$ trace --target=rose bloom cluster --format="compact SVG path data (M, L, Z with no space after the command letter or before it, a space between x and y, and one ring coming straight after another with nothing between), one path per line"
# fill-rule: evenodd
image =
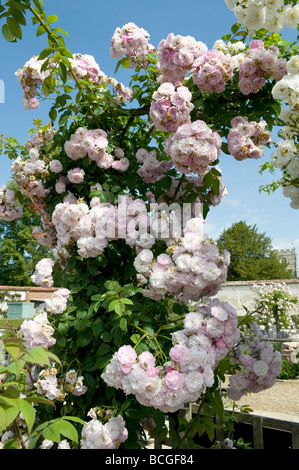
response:
M209 93L213 92L216 93L222 93L225 89L227 83L233 75L237 62L230 54L225 54L221 51L211 50L205 54L196 59L193 65L193 70L192 77L193 81L201 91Z
M276 82L282 79L282 78L286 73L286 67L287 61L283 58L278 58L279 50L276 46L270 46L269 49L265 49L263 41L259 40L253 40L250 44L250 50L246 52L244 59L239 66L239 90L245 95L252 93L256 93L266 84L266 79L270 79L274 78Z
M63 402L65 399L68 392L75 396L79 396L84 395L87 391L87 387L83 383L83 376L77 376L77 372L74 370L69 371L65 376L64 380L61 378L57 378L58 370L54 367L44 370L39 373L39 378L34 384L39 394L44 395L50 400L57 400Z
M164 176L167 171L171 169L173 165L172 161L163 160L159 161L157 158L157 154L155 150L149 152L145 149L141 148L136 153L136 158L139 163L142 163L142 166L136 171L145 183L155 183Z
M222 143L221 137L217 132L210 129L204 121L200 120L197 120L191 123L184 124L177 129L174 134L168 137L165 142L165 150L170 156L177 170L185 174L194 173L199 175L203 175L209 171L209 165L215 161L220 155L220 151Z
M272 94L274 98L285 102L289 106L292 111L299 111L299 55L295 55L286 63L286 70L284 75L279 82L275 84L272 90Z
M47 159L44 159L41 155L39 150L36 146L29 150L29 157L23 158L19 156L15 159L11 166L12 171L14 175L14 178L21 189L25 191L27 195L31 196L37 203L39 205L43 202L44 198L50 193L50 190L45 188L44 181L49 175L49 171Z
M47 313L44 311L40 311L42 312L36 314L33 319L25 319L20 327L20 332L24 340L25 347L30 350L37 346L40 346L47 349L51 347L56 343L56 339L53 337L54 333L54 329L50 324L48 320Z
M267 124L264 120L259 122L251 121L249 122L247 117L237 116L231 122L232 127L228 134L227 139L228 149L230 153L235 159L240 161L249 158L258 159L263 156L264 152L260 145L266 145L271 143L270 134L264 130Z
M74 203L66 202L57 204L52 215L52 222L55 227L57 240L56 243L55 255L59 256L59 252L65 257L68 257L67 250L68 246L72 241L76 241L78 254L84 258L91 258L96 257L103 253L108 244L109 240L124 239L129 246L140 248L150 247L154 244L155 240L150 234L150 219L147 213L147 208L145 202L140 199L133 199L129 194L123 197L125 204L122 211L122 202L121 197L119 208L115 205L100 202L98 197L91 198L90 207L86 204L82 202Z
M272 88L272 94L274 98L285 102L290 107L287 109L282 109L280 117L286 124L278 134L282 139L276 145L276 151L272 153L271 158L273 166L283 171L283 176L280 182L282 186L284 196L291 199L290 206L295 209L299 209L299 189L297 185L292 183L292 178L297 179L299 175L298 142L299 116L299 55L294 55L287 63L287 74ZM289 175L288 179L285 175Z
M285 283L274 283L269 285L254 286L255 304L255 308L257 311L256 316L256 320L266 334L271 330L278 334L285 329L289 330L295 327L295 324L291 316L296 313L298 305L298 298L294 296L288 287Z
M25 144L26 147L29 152L31 148L35 148L40 151L41 148L46 146L53 138L57 131L56 130L49 122L48 124L38 129L36 133L32 134L28 141Z
M104 72L102 72L99 66L92 55L77 53L73 53L73 59L69 59L72 66L72 70L77 79L82 79L91 81L93 84L98 85L102 83L107 83L108 79ZM71 73L68 71L69 78L73 78Z
M61 314L65 312L67 305L68 298L70 294L70 290L65 288L61 288L56 291L51 295L50 299L46 299L45 301L48 313L58 314Z
M153 100L150 107L150 116L156 128L166 132L171 131L173 132L177 130L179 126L190 122L190 113L195 106L191 103L192 95L188 88L184 86L182 86L175 88L173 84L165 81L153 94L152 98Z
M122 346L113 356L101 378L110 386L122 389L126 395L133 394L140 403L145 406L152 406L164 412L174 412L183 407L185 403L196 401L205 390L214 384L214 370L218 363L239 340L240 336L237 325L237 315L235 310L227 303L215 299L196 305L196 310L187 314L184 320L184 329L176 332L172 335L173 345L169 352L170 360L162 365L157 365L156 360L151 352L145 351L138 356L133 348L128 345Z
M11 221L21 216L23 212L23 210L19 203L15 198L15 194L14 190L8 189L6 183L0 187L0 219L7 221Z
M76 161L83 158L88 155L90 162L95 161L98 167L104 169L113 168L120 171L125 171L129 165L129 160L125 157L121 148L116 149L115 153L116 161L113 156L107 152L107 149L109 144L106 131L99 129L89 129L82 127L76 129L75 133L71 135L70 140L66 141L64 145L64 149L67 155L71 160ZM81 175L80 182L83 182L84 175L81 169ZM76 173L80 173L80 169L76 169Z
M203 182L203 176L196 176L188 175L186 177L186 181L183 181L178 190L177 188L179 184L179 180L171 176L172 183L169 188L164 191L165 195L161 195L158 199L158 203L167 202L168 199L173 202L179 202L186 193L186 187L191 183L195 188L202 186ZM222 177L220 175L216 177L214 175L213 178L219 180L219 192L217 195L214 191L212 187L207 191L207 196L209 199L208 205L216 206L220 204L222 197L228 194L226 186L224 185ZM202 202L203 198L201 194L199 194L197 199L191 204L192 206ZM218 165L213 168L220 172Z
M148 32L142 28L138 28L133 22L129 22L122 27L117 27L111 40L110 51L112 58L121 59L122 55L130 57L130 68L133 68L137 65L144 66L148 66L147 54L155 52L155 48L148 42L150 36Z
M120 444L126 441L128 437L128 432L125 426L126 424L124 420L120 415L116 417L112 417L104 424L97 419L97 415L95 410L92 408L88 414L92 419L84 424L81 434L81 439L80 441L81 449L115 449L119 448Z
M143 295L159 301L167 295L173 295L188 305L189 300L197 301L203 296L215 295L226 278L229 261L229 253L226 251L220 252L215 243L206 236L203 232L203 220L199 217L187 221L183 233L183 237L169 245L166 252L159 255L155 261L153 252L149 249L141 250L134 260L134 266L138 273L137 277L141 284L146 284L146 288L143 291Z
M226 5L233 11L238 22L246 26L250 30L257 30L263 28L271 32L277 32L281 31L283 27L296 28L299 21L299 4L293 6L289 4L284 6L284 0L247 0L243 1L237 0L225 0Z
M44 439L41 444L39 448L44 450L52 448L54 446L55 442L47 439ZM61 440L57 445L57 449L71 449L71 448L67 440L65 439L63 440Z
M205 54L208 50L207 45L200 41L196 41L194 37L177 35L170 33L167 38L160 41L158 48L157 62L156 66L162 74L157 78L160 83L169 82L176 86L180 86L185 79L188 73L192 68L194 63L197 58Z
M52 287L53 285L53 279L52 275L53 267L55 263L55 261L50 258L44 258L38 262L35 267L35 270L31 277L32 282L37 285L45 287Z
M233 354L234 362L240 364L241 371L229 377L229 385L227 391L228 398L237 401L243 396L249 393L257 393L273 386L277 380L277 378L281 371L282 364L281 353L274 349L271 342L261 340L258 324L254 322L250 327L253 334L253 338L248 340L244 343L236 347Z
M239 58L244 60L244 51L246 47L245 43L241 41L233 42L227 41L229 42L225 42L221 39L217 40L216 40L214 44L212 49L215 50L221 51L225 54L229 54L239 61Z

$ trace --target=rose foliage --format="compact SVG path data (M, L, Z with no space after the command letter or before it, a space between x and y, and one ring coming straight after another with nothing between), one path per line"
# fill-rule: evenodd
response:
M126 68L131 82L128 87L103 72L95 58L81 51L73 53L65 46L66 33L54 25L58 17L45 14L43 0L7 1L0 7L4 38L15 43L21 39L27 15L31 15L38 35L46 35L48 44L38 56L31 57L16 73L23 95L24 107L35 114L41 100L49 99L49 125L39 122L17 154L9 146L10 139L2 146L12 158L12 177L19 187L18 193L2 186L0 193L0 217L7 221L21 216L24 197L40 218L40 224L33 229L32 236L52 254L38 262L31 278L35 285L58 288L45 307L5 338L3 345L10 358L0 369L0 419L1 445L7 448L75 448L90 449L139 448L147 445L149 436L163 440L168 432L165 419L168 414L171 441L175 447L194 447L194 439L205 433L213 441L216 427L212 414L212 409L224 423L224 409L219 386L226 372L231 373L227 396L235 401L247 393L258 392L272 386L281 370L281 358L270 342L263 342L256 324L238 326L237 313L231 305L213 298L225 281L229 264L229 253L219 249L204 231L204 220L227 193L221 174L221 158L234 158L240 162L248 158L258 160L272 143L270 131L284 120L283 143L278 143L273 163L284 172L283 180L286 196L292 197L292 207L298 208L298 183L297 138L299 57L297 46L287 42L270 26L281 13L282 0L272 9L264 7L262 19L256 14L255 2L226 2L241 20L232 26L231 33L216 41L211 51L199 38L170 34L155 46L150 43L150 33L131 22L115 29L111 41L111 55L116 61L116 68ZM281 24L286 27L297 27L298 7L287 1ZM175 414L191 401L200 403L198 414L189 422ZM280 115L283 104L289 105L289 110ZM54 275L61 272L58 286Z

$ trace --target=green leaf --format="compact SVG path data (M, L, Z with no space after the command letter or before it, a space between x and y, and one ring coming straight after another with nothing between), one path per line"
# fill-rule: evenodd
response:
M127 409L125 412L125 414L128 418L133 420L136 421L140 419L140 412L136 409Z
M130 399L132 398L130 398L126 399L123 403L122 401L121 410L121 411L125 411L130 405L132 400Z
M7 383L5 384L7 388L2 392L2 396L10 398L19 398L20 393L13 385L12 387L12 383L10 383L10 387L8 383Z
M64 84L67 80L67 70L66 65L62 62L60 62L58 66L58 68L59 74Z
M133 301L127 298L121 298L120 300L123 304L130 305L134 305Z
M18 360L20 357L21 352L27 352L25 348L21 345L16 343L12 343L6 343L4 347L5 347L5 349L12 358L14 361L18 361Z
M13 362L7 367L7 371L8 371L13 374L18 375L26 364L27 363L23 360L20 360Z
M131 341L135 344L137 344L141 337L141 335L139 334L133 334L130 338Z
M215 412L220 418L221 420L223 419L223 415L224 409L223 402L220 394L219 391L216 390L212 396L212 394L208 394L208 397L212 407Z
M4 404L0 404L0 433L1 433L7 429L7 428L14 420L18 415L19 414L19 410L18 406L9 406L3 403Z
M96 354L99 355L104 355L110 352L111 351L111 347L110 345L106 343L102 343L97 350Z
M19 445L17 440L15 439L10 439L6 441L5 441L4 445L4 449L19 449Z
M69 326L67 322L61 322L59 323L57 328L59 333L63 336L65 336L69 329Z
M158 427L161 428L164 426L165 422L165 417L163 412L157 409L153 411L153 418Z
M8 25L5 22L2 27L2 34L5 39L9 42L14 42L16 41L16 37L14 35L11 31Z
M111 359L111 355L110 354L107 354L99 356L96 362L96 367L99 369L104 369L108 363L109 363Z
M26 423L28 428L28 432L30 433L34 424L36 415L36 412L33 406L26 401L26 400L19 398L17 401L20 411L21 412Z
M157 54L153 53L149 53L147 56L149 62L156 63L157 61Z
M66 32L62 29L58 27L54 29L54 31L59 32L63 34L68 37L69 37L68 33Z
M64 47L58 47L58 52L65 57L68 57L72 59L73 57L72 53L66 48Z
M54 424L51 424L47 427L46 427L42 433L44 439L47 439L54 442L59 443L61 439L60 437L60 433L57 427L56 428L56 423L52 423Z
M55 403L45 398L41 397L31 397L29 398L23 399L31 403L42 404L49 406L53 406L55 408Z
M240 25L239 23L235 23L233 26L232 24L231 31L233 34L237 33L238 29L239 31Z
M56 83L55 78L51 75L50 75L45 78L45 79L42 86L42 91L45 96L47 96L52 93L54 92Z
M7 23L9 27L10 30L15 37L19 39L22 39L22 30L20 26L16 20L14 18L8 17L7 19Z
M80 418L79 418L75 416L64 416L63 418L64 420L68 420L71 421L76 422L83 425L85 424L85 421Z
M129 57L126 57L122 59L121 62L122 65L124 69L127 69L130 65L131 60L130 59Z
M53 108L51 108L49 112L49 116L52 121L54 122L56 120L57 116L57 110Z
M26 20L24 15L21 11L17 9L13 9L11 12L12 16L16 19L18 23L23 25L24 27L26 24Z
M43 34L46 33L46 29L41 25L37 28L36 36L38 37Z
M109 280L105 282L104 285L106 289L113 292L117 292L119 290L120 286L118 282L117 281Z
M58 16L56 15L49 15L47 18L48 23L51 24L57 21L58 20Z
M29 351L23 356L23 360L30 363L39 364L47 364L45 365L51 366L50 360L49 359L49 355L48 351L40 346L37 346Z
M126 332L127 330L127 319L123 317L120 320L120 321L119 325L121 330Z

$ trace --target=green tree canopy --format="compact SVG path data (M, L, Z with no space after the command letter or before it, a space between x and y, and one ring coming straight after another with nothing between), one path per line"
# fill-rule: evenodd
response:
M245 221L241 221L233 224L230 228L224 230L217 241L219 248L229 250L231 257L230 267L229 265L227 281L244 280L265 280L288 279L292 278L291 271L287 269L286 263L281 261L273 249L271 242L271 238L264 233L258 233L256 225L250 226L245 223Z
M38 244L31 234L34 226L40 225L40 217L34 214L30 206L25 206L21 217L9 222L0 219L0 285L15 286L29 286L34 285L30 278L34 271L35 266L38 261L47 256L49 257L49 249Z

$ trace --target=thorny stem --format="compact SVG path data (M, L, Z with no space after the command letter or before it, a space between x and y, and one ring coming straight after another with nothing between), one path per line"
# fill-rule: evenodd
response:
M194 421L198 418L208 392L207 391L204 395L198 408L198 410L195 416L192 420L193 421ZM184 442L187 438L191 430L191 426L189 426L187 430L185 432L182 438L181 439L181 444L180 448L183 448Z
M43 27L51 39L54 51L55 51L57 43L55 39L53 38L52 34L51 27L49 27L47 23L45 23L39 14L29 5L29 9L37 19L42 27ZM67 66L72 76L81 95L82 96L84 95L84 91L82 87L72 69L71 66ZM91 114L98 126L99 124L91 106L87 105Z
M185 174L182 174L182 175L176 188L174 195L172 199L172 202L174 202L181 186L185 178Z
M17 422L15 418L15 420L13 422L16 434L17 434L19 442L20 442L22 449L26 449L25 445L23 441L22 434L19 427Z

